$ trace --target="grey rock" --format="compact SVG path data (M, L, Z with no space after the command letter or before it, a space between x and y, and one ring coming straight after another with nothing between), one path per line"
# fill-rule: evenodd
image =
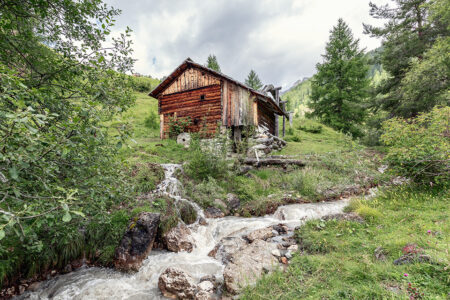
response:
M158 286L162 294L166 297L176 299L194 299L197 289L194 279L188 274L182 270L174 267L168 267L160 276L158 282Z
M292 252L298 251L298 245L291 245L286 249Z
M292 257L292 253L289 251L287 251L284 255L287 259L291 259Z
M185 251L188 252L192 252L194 244L191 235L191 231L187 226L183 224L179 224L179 225L171 229L163 235L163 239L166 246L168 250L175 252Z
M237 210L240 206L240 202L239 198L235 195L231 193L228 193L226 198L227 206L231 211Z
M230 261L233 254L248 244L243 238L237 236L235 237L226 237L220 240L220 241L208 255L220 261L225 264L226 264Z
M279 249L275 249L271 251L271 254L276 257L280 257L282 256L280 251Z
M144 212L139 214L137 218L130 223L127 230L123 236L119 245L115 252L115 257L114 264L117 269L125 271L131 271L129 270L137 271L141 266L143 261L152 249L157 232L160 220L160 215L155 213Z
M206 218L221 218L225 216L225 215L219 208L213 207L208 207L204 212Z
M256 240L266 240L274 236L274 235L273 231L271 227L266 227L268 228L264 228L256 230L248 234L246 237L249 241L250 242L252 242Z
M264 273L270 272L279 265L277 259L270 253L276 249L276 244L267 242L262 240L255 240L254 242L242 248L233 254L231 258L231 262L226 266L223 274L225 287L232 294L238 294L245 285L254 285L259 277Z
M414 263L418 262L421 263L431 262L431 257L427 255L423 254L418 254L410 253L405 255L404 255L394 261L394 265L400 265Z
M374 255L377 260L384 261L386 260L386 257L384 249L380 246L376 248L374 252Z

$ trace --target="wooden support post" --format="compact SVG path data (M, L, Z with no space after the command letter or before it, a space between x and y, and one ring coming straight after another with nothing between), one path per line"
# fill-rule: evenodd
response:
M164 137L164 115L162 114L160 114L160 138L163 139Z
M279 115L275 114L275 136L279 136L279 123L278 116ZM275 93L275 101L278 106L280 101L279 96L279 90L282 88L280 87L281 88L276 88L274 89Z

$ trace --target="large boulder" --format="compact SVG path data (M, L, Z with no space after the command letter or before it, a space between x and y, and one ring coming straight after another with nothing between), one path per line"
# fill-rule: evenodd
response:
M185 251L188 252L192 252L194 244L191 235L191 230L187 226L183 224L179 224L179 225L171 229L163 235L163 239L166 246L168 250L175 252Z
M115 253L115 259L114 264L117 269L128 271L132 270L136 271L142 266L142 261L146 258L153 247L153 245L157 232L160 220L160 215L155 213L143 212L131 222L120 243Z
M158 286L161 292L165 297L175 299L195 299L195 295L197 291L197 286L193 278L188 274L182 270L174 267L168 267L160 276L158 282Z
M243 238L236 236L232 237L228 237L222 238L219 242L214 248L214 249L209 252L208 256L212 257L220 261L225 264L230 261L233 254L248 244Z
M238 294L244 286L255 284L257 280L263 273L270 272L279 265L278 259L273 256L271 252L277 249L276 244L260 240L255 240L254 242L245 247L243 247L232 255L231 261L225 268L223 276L224 276L224 283L227 291L233 294Z

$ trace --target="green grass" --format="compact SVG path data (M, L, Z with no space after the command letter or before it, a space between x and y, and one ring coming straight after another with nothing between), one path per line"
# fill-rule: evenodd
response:
M158 104L157 100L149 96L145 93L135 93L136 97L136 104L109 124L111 134L115 133L117 128L125 126L130 133L130 138L126 144L122 147L119 157L131 164L140 163L179 163L185 161L189 158L189 151L185 149L174 141L169 139L161 140L159 136L160 135L159 126ZM156 115L157 128L151 128L146 126L146 118L152 115Z
M356 201L349 207L364 216L365 222L361 224L355 221L333 220L325 221L319 220L311 221L296 231L296 237L302 249L302 253L297 253L286 271L278 271L261 279L255 287L248 288L240 298L245 299L408 299L408 283L425 295L423 299L448 299L450 279L449 262L450 231L448 205L449 193L436 188L432 189L416 188L405 186L385 191L375 198L367 201ZM431 257L431 263L415 263L404 265L394 265L393 261L402 255L402 248L409 243L415 244ZM382 261L375 258L374 252L377 247L381 247L386 259Z
M361 148L347 136L334 130L327 126L321 124L314 120L302 118L294 118L292 127L288 123L286 127L286 133L285 138L288 142L288 146L278 152L273 153L274 155L278 155L301 156L307 154L316 154L340 151L352 150L356 147ZM320 133L312 133L299 128L315 128L320 126L322 129ZM292 137L297 137L301 140L298 142L292 141ZM282 136L280 130L280 137Z

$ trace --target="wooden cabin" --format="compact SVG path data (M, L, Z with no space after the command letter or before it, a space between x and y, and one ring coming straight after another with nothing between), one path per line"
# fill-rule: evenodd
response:
M278 135L278 120L277 115L288 116L277 103L279 99L277 90L271 94L255 90L221 73L194 62L188 58L157 86L149 95L158 99L160 119L160 135L162 139L169 137L169 122L175 118L190 118L191 122L185 131L192 132L203 131L212 136L219 127L231 128L233 133L240 132L247 125L262 126L268 129L271 134Z

